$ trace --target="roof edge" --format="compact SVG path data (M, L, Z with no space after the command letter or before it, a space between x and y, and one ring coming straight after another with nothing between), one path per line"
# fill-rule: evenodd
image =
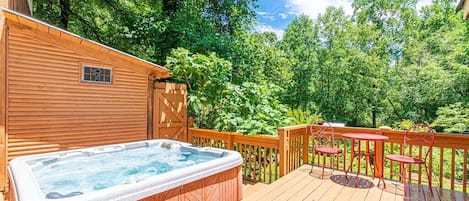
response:
M25 15L9 9L7 8L0 8L2 12L18 16L39 24L46 26L50 28L55 29L60 32L71 36L90 43L117 53L130 58L136 61L141 62L142 62L153 67L154 68L158 68L162 70L167 72L170 76L169 77L165 77L163 78L167 78L171 77L171 71L170 71L166 68L157 64L153 63L124 52L108 46L94 41L89 39L84 38L78 35L73 33L57 27L46 23L44 22ZM137 62L132 62L135 63Z
M466 0L460 0L458 4L457 5L456 9L456 13L463 9L463 8L465 1Z

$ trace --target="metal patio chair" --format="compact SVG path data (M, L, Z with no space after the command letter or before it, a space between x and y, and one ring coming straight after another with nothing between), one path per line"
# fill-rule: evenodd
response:
M325 166L326 156L327 155L333 156L342 154L342 149L334 147L334 130L330 123L326 121L323 121L321 126L320 126L314 122L310 128L311 133L312 137L312 145L313 149L312 154L312 165L311 169L310 174L313 172L314 162L317 154L322 155L323 157L321 178L324 178L324 170ZM333 166L334 160L332 160L331 168ZM319 157L318 162L319 164Z
M402 148L402 155L386 155L385 158L386 159L400 163L400 176L401 180L404 184L404 195L407 195L406 188L407 178L407 174L411 174L406 172L406 165L409 166L413 164L418 165L424 165L427 176L430 192L433 193L432 188L432 176L430 171L427 165L427 160L434 144L435 136L435 132L428 124L424 123L420 123L414 125L406 131ZM428 147L425 151L423 147ZM424 153L420 152L423 150Z

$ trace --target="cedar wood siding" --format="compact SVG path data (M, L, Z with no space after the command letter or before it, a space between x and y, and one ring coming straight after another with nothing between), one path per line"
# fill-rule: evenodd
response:
M5 52L6 47L5 22L5 18L0 11L0 160L0 190L5 190L6 186L7 176L6 171L7 163L5 159L6 157L6 114L6 95L5 97L6 89L6 76L5 72L6 62L5 58L6 50ZM9 3L5 0L0 0L0 7L6 7Z
M104 63L97 59L88 57L66 49L55 46L42 40L40 36L33 36L21 34L21 30L12 26L8 32L7 53L7 120L8 142L8 159L18 156L77 148L147 139L147 104L148 74L134 71L128 66L118 66ZM81 82L81 64L88 64L94 66L112 68L112 84L98 84Z

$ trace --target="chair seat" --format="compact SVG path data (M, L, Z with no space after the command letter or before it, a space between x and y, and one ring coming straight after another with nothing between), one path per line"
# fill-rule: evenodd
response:
M319 148L315 148L316 153L317 152L324 153L333 154L337 154L342 153L342 150L337 148L331 147L317 147Z
M387 155L385 158L390 160L404 163L415 164L424 164L425 162L425 161L421 159L408 156L400 155Z

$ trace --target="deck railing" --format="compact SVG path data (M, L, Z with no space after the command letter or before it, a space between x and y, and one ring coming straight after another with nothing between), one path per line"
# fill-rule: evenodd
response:
M239 151L244 158L243 171L243 176L248 179L269 183L293 171L302 165L312 163L312 153L310 129L310 125L300 125L296 126L278 128L278 136L245 136L241 134L226 132L219 132L210 130L189 128L189 142L202 146L209 146L229 149ZM429 158L429 168L432 173L432 186L459 191L467 192L467 163L469 144L469 135L438 133L435 139L435 144ZM368 162L361 163L360 169L362 174L371 175L374 171L375 177L384 174L385 179L399 180L399 164L384 160L384 156L388 154L402 154L402 144L405 131L382 129L347 127L335 127L336 139L335 145L345 151L341 157L326 157L326 167L344 171L350 163L351 157L352 142L342 137L343 133L368 133L388 136L389 140L377 143L375 147L362 141L362 149L368 148L377 153L377 158L370 163L379 167L384 163L384 171L379 168L373 169L367 168ZM423 166L414 165L408 173L413 183L428 185ZM422 153L429 147L414 147L418 155ZM356 172L358 167L354 161L352 172ZM322 157L318 157L317 163L322 164Z
M205 146L221 148L238 151L242 155L243 159L242 171L244 179L248 179L266 183L270 183L276 180L280 177L280 140L278 137L262 136L245 136L239 133L225 132L220 132L211 130L203 129L189 128L188 135L189 142L197 146Z

